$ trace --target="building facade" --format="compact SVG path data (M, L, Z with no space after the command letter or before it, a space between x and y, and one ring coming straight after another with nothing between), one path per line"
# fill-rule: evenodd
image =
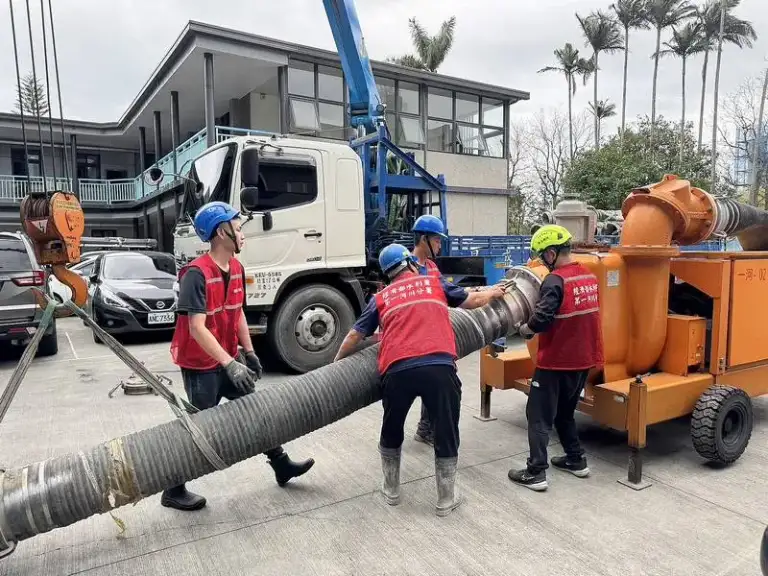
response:
M193 158L214 143L235 135L266 132L347 142L354 134L346 111L348 94L337 53L190 21L120 120L109 123L43 119L41 135L35 118L24 118L28 160L20 116L0 113L0 229L18 229L18 205L29 189L72 187L78 193L86 212L86 235L158 238L160 249L171 250L171 231L179 215L179 175L185 175ZM393 140L434 175L443 174L447 184L447 220L451 235L506 235L508 187L507 141L510 105L529 98L528 93L379 62L371 62ZM152 165L160 166L169 176L157 186L149 186L141 175Z

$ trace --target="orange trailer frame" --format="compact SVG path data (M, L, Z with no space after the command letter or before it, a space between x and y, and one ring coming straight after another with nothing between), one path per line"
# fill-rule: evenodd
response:
M588 384L577 409L602 425L628 434L630 454L627 480L621 482L637 490L650 485L642 479L642 450L646 445L646 430L648 426L693 414L692 437L699 453L713 460L724 460L706 449L712 432L720 435L725 416L717 412L719 399L731 388L741 392L750 398L768 394L768 307L763 304L768 294L768 252L685 252L670 261L670 273L677 283L686 282L712 299L710 342L707 347L707 318L672 314L667 315L667 330L662 355L650 373L599 383ZM526 347L498 353L488 346L480 352L480 420L491 420L491 391L515 389L528 394L535 367L533 359L537 338ZM749 439L752 421L751 404L747 398L749 408L746 441L737 453L724 459L725 464L739 457ZM578 260L582 254L573 254Z

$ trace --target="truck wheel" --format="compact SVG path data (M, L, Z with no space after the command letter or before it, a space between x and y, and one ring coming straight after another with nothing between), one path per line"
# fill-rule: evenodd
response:
M739 458L745 450L750 439L753 425L753 412L750 398L743 390L728 386L714 385L701 395L693 411L691 423L691 433L694 447L699 454L710 461L721 464L730 464Z
M286 297L271 320L268 332L273 349L280 359L290 368L301 373L307 372L331 363L343 340L355 320L353 307L346 297L338 290L327 285L313 284L302 287Z

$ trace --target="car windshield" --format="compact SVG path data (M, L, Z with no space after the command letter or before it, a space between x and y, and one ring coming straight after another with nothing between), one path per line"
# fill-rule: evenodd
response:
M140 280L176 278L176 267L174 258L169 255L159 254L126 253L118 255L111 255L104 258L103 269L104 278L115 280Z
M32 263L22 241L14 238L0 238L0 271L11 272L28 271L32 269Z

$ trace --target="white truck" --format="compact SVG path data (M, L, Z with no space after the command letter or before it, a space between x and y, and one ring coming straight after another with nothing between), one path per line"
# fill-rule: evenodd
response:
M378 284L378 272L367 266L362 161L350 145L286 137L252 137L232 138L210 148L194 160L186 183L181 217L174 230L174 254L179 268L208 249L196 235L192 220L197 209L207 202L218 200L230 203L247 218L242 228L246 244L238 256L245 269L246 313L252 334L266 334L274 353L289 367L302 373L331 362L345 335L364 306L366 297Z

